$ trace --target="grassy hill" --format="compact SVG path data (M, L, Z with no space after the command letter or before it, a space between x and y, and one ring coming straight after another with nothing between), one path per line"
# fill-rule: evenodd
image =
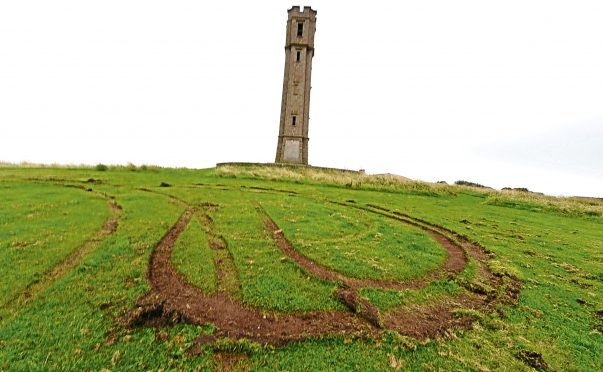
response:
M354 370L423 369L602 370L603 346L603 202L592 199L555 198L518 191L505 191L410 181L385 175L373 176L322 169L224 165L215 169L197 170L148 167L4 167L0 171L0 370L79 369L219 369Z

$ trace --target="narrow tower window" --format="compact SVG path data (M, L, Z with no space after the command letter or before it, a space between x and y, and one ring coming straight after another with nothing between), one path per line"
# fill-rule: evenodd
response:
M301 51L298 50L296 53L296 62L300 62L301 58Z
M304 22L298 22L297 25L297 37L302 37L303 35Z
M296 126L296 116L292 116L292 126Z

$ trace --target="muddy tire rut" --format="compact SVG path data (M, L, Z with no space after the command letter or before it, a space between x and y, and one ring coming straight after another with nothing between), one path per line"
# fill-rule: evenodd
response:
M482 247L447 229L373 205L355 206L340 203L345 206L364 209L421 229L432 235L448 254L446 262L438 269L422 278L401 282L351 278L317 263L298 252L286 238L282 231L261 207L257 207L259 215L279 248L313 277L337 283L339 287L332 295L347 307L350 311L320 311L300 313L282 313L253 308L240 301L241 288L227 241L214 233L211 216L204 212L204 206L194 207L189 205L174 225L162 238L151 255L147 275L152 290L136 301L136 308L127 316L126 323L130 326L162 326L182 322L200 325L210 323L216 327L215 334L202 336L190 352L201 349L199 345L221 338L239 339L243 338L263 344L278 346L288 343L326 336L349 335L378 338L382 329L389 329L419 339L426 339L445 334L452 328L466 328L471 326L473 320L468 316L455 316L455 309L463 308L492 312L499 303L510 304L516 301L520 285L518 279L512 278L498 295L478 293L468 290L456 297L419 305L402 306L382 313L366 299L359 296L358 290L362 288L401 289L419 289L438 279L453 278L463 270L469 259L478 265L480 279L493 288L503 287L503 279L494 275L487 268L488 255ZM171 261L172 249L179 235L195 215L208 232L209 245L215 252L217 292L209 295L190 283L175 268Z

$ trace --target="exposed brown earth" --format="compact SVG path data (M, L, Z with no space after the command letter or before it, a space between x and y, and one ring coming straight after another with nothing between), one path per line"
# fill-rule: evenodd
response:
M441 269L423 278L406 282L398 282L350 278L316 263L296 251L273 221L260 210L267 228L271 231L278 247L314 277L341 283L342 287L334 295L352 311L322 311L302 313L279 313L250 307L235 299L225 290L209 295L189 283L171 264L171 254L173 245L194 214L198 213L197 209L189 207L174 226L163 237L152 254L147 275L152 290L137 301L137 307L127 319L128 325L163 325L175 322L185 322L195 324L212 323L217 329L214 335L202 337L197 341L201 344L225 337L235 339L244 338L264 344L280 345L313 337L347 335L379 337L381 327L420 339L424 339L443 334L452 328L470 326L473 320L469 317L455 316L454 309L465 308L481 311L493 311L497 303L512 303L517 299L519 282L513 277L503 291L486 292L473 288L454 299L448 299L429 304L401 307L379 314L378 310L365 299L359 298L356 290L363 287L396 289L420 288L432 281L445 276L453 277L460 273L467 262L467 254L479 267L479 280L493 288L502 286L502 279L492 274L488 269L486 263L488 256L482 247L449 230L409 216L398 215L384 208L369 205L361 208L420 228L431 234L448 251L448 259ZM218 251L228 251L227 247L223 248L218 247Z
M447 273L452 276L461 272L467 263L467 259L462 249L445 236L435 231L416 224L400 220L401 221L423 229L435 238L440 245L447 251L448 256L444 266L440 268L428 275L418 279L403 281L396 281L372 279L367 279L351 278L318 263L303 255L295 249L291 243L287 240L282 231L261 207L258 207L258 211L263 218L267 229L272 233L274 239L281 250L313 276L325 280L341 282L345 287L356 288L375 288L400 290L407 289L419 289L424 287L430 282L440 278Z
M137 301L137 308L127 320L130 325L160 325L182 321L195 324L213 323L217 328L216 337L245 338L262 343L281 345L287 342L301 340L309 337L325 334L345 334L349 333L374 334L374 327L350 313L341 311L294 314L282 314L271 312L264 312L249 307L220 292L213 295L207 295L198 288L190 284L186 280L171 264L171 252L178 235L183 231L195 210L189 208L162 239L152 255L147 276L152 288L150 292Z
M374 326L378 328L383 328L383 323L379 309L375 307L372 303L366 299L359 296L357 289L353 288L339 288L334 294L333 296L349 308L353 312L357 314L366 320Z
M211 249L215 251L214 258L214 263L216 270L216 285L217 291L225 294L233 298L240 299L242 296L242 289L232 254L228 248L228 243L222 236L216 233L213 224L213 220L208 214L197 211L196 216L202 225L208 237L208 242ZM206 204L203 204L201 207L206 211L213 210L218 206Z

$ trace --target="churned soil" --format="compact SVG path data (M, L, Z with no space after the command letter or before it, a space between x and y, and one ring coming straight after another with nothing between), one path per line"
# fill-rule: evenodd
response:
M214 227L213 220L208 214L197 211L195 214L198 220L202 225L208 238L209 247L214 251L214 264L216 271L216 287L218 291L226 294L232 298L242 298L242 290L233 257L231 252L228 248L228 243L221 235L217 234ZM200 206L206 212L215 210L216 206L205 203Z
M215 337L246 338L264 344L282 345L287 342L302 340L309 337L327 334L375 334L375 328L367 322L351 313L343 311L313 312L298 314L281 314L273 312L264 312L247 306L221 292L211 295L204 294L199 288L192 285L174 268L171 262L172 248L178 236L187 225L194 211L189 208L160 241L151 257L147 278L153 289L137 301L137 307L130 315L126 322L131 326L142 325L158 326L176 322L184 322L196 324L213 323L217 328Z
M126 323L131 326L161 326L179 322L198 324L212 323L216 328L215 334L198 337L196 346L191 349L192 354L200 350L200 345L222 338L239 339L244 338L263 344L279 345L324 336L349 335L378 338L382 329L390 329L418 339L425 339L444 334L452 328L470 326L473 319L467 316L456 316L455 310L461 308L483 311L494 311L498 303L514 303L517 299L520 285L518 279L510 278L503 291L483 293L469 289L459 296L425 304L399 307L381 314L377 308L357 293L359 288L382 288L393 289L422 288L432 281L444 277L452 278L462 271L470 256L479 267L480 279L493 289L503 286L503 280L489 271L486 263L489 256L482 247L455 233L442 227L404 215L397 215L390 211L370 205L362 208L422 229L433 236L448 253L447 259L442 267L422 278L401 282L351 278L321 265L299 253L290 243L274 221L258 205L258 211L279 248L313 277L338 283L340 287L333 295L347 307L350 311L319 311L300 313L281 313L253 308L236 299L226 291L208 294L189 283L175 268L171 261L172 249L178 237L198 210L189 206L176 223L159 242L150 258L147 277L152 290L136 301L136 308L127 316ZM221 243L213 247L217 251L230 251ZM207 216L200 219L211 225Z

